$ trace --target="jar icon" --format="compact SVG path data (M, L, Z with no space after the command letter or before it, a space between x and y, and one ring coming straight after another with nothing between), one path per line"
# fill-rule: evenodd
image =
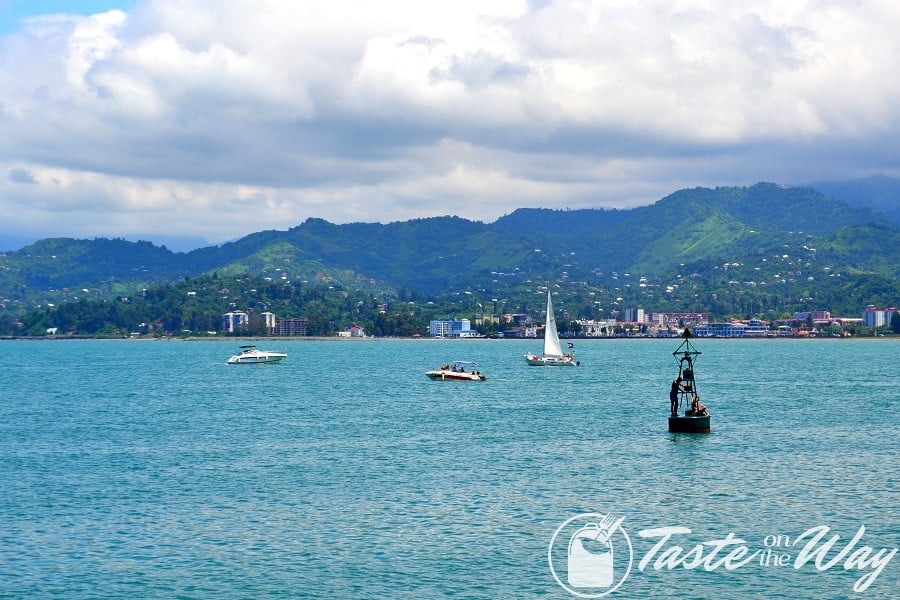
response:
M614 577L613 570L613 548L609 539L612 532L595 523L587 523L573 534L570 540L568 548L568 584L575 587L605 588L612 585Z

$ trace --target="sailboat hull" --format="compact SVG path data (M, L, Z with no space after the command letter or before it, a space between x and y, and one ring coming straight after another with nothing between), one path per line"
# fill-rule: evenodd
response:
M562 356L558 357L554 356L539 356L531 354L526 354L525 359L528 365L533 366L579 366L580 362L571 357Z

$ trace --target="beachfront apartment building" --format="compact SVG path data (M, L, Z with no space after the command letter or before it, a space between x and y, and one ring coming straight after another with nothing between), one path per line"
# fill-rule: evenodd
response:
M271 333L274 332L276 325L276 318L274 313L266 311L261 313L261 316L264 322L265 327L267 331Z
M869 307L862 312L863 324L868 327L880 327L889 326L894 313L898 310L894 307L882 310L870 305Z
M643 323L647 322L645 312L643 308L626 308L624 312L624 319L626 322L637 323Z
M274 331L275 335L284 336L306 336L308 320L305 318L283 318L276 321Z
M691 333L696 337L766 337L768 328L766 324L760 321L752 320L748 323L732 322L717 322L709 323L695 327Z
M247 323L249 319L248 314L242 311L234 311L223 314L222 318L222 328L230 333L234 333L242 325Z
M661 328L667 328L671 327L680 328L685 326L690 327L707 324L709 321L709 315L705 312L655 312L650 313L648 321Z
M444 320L434 320L430 321L429 330L430 336L439 338L448 337L456 337L460 338L473 337L479 337L478 332L471 329L471 323L469 319L446 319Z

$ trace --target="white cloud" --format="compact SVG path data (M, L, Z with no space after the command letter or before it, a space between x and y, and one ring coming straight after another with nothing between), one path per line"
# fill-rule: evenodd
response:
M518 206L627 206L648 203L682 186L744 184L766 179L788 183L897 170L898 125L900 53L900 5L871 1L848 4L830 1L721 3L713 0L556 2L359 3L343 0L288 3L275 0L146 0L127 13L37 18L0 39L0 168L19 174L0 183L3 227L57 235L86 235L158 229L220 240L264 228L286 228L311 215L336 220L389 220L448 213L489 220ZM81 228L65 215L74 211L86 217Z

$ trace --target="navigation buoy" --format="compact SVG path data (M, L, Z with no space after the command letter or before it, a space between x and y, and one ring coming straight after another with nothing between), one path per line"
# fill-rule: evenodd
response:
M673 354L679 365L679 375L672 383L670 391L670 415L668 421L669 431L681 433L707 433L711 431L711 415L706 406L702 403L698 392L694 368L694 358L702 354L689 343L690 331L686 328L683 335L684 340Z

